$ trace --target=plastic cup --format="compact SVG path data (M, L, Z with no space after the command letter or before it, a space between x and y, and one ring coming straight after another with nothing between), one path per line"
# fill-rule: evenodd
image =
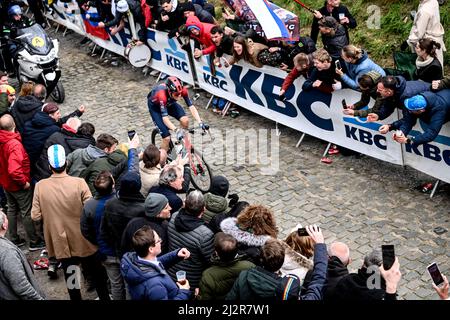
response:
M178 282L182 285L184 285L186 282L186 272L182 270L176 272L177 282Z

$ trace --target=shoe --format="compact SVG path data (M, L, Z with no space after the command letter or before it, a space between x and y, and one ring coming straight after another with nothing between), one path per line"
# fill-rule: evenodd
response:
M15 245L19 247L22 246L26 244L26 240L22 238L19 237L17 240L13 241L12 241Z
M321 162L328 164L331 164L333 162L330 158L324 157L322 159L321 157Z
M339 154L340 153L339 149L331 149L331 147L328 151L328 154L331 155Z
M29 251L35 251L45 249L46 246L44 241L42 240L40 240L36 242L30 242L29 249Z
M151 76L158 76L160 72L161 71L156 70L152 70L150 73Z
M168 75L164 73L163 73L160 78L160 80L164 80L170 76Z
M53 264L49 264L47 274L50 279L57 279L58 275L57 274L57 265Z
M49 260L46 258L41 258L37 260L33 263L33 269L37 270L41 270L48 269L49 267Z

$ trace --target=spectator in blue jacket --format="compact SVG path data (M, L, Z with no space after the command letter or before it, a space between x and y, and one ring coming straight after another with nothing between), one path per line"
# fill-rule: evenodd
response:
M349 87L355 90L359 89L358 81L359 77L371 71L375 71L382 76L386 75L384 70L370 59L365 51L353 45L346 45L342 50L341 56L344 61L347 72L348 73L344 73L342 69L336 68L336 72L341 78L343 83L344 83Z
M428 92L424 92L405 100L404 103L406 109L403 110L403 118L391 124L384 125L380 127L379 131L384 134L391 130L398 130L402 131L394 133L394 140L400 143L409 143L418 145L433 141L438 135L443 125L450 120L450 89L445 89L436 93ZM415 136L408 137L408 135L418 120L419 119L428 125L427 126L423 133Z
M146 225L137 231L133 237L133 245L135 252L127 252L122 259L121 266L121 271L124 278L128 285L129 294L133 300L188 300L191 294L189 290L190 286L187 278L183 285L179 282L175 283L165 270L178 262L189 258L190 252L185 248L175 250L160 257L156 257L161 253L161 240L158 235L150 226Z

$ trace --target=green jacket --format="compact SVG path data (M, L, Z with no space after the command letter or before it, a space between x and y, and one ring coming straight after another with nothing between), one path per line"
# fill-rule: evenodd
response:
M95 195L96 191L94 187L94 183L97 177L100 172L105 170L110 171L121 162L128 157L120 150L118 149L113 152L105 157L101 157L96 159L81 173L80 177L84 178L87 183L92 195Z
M447 76L447 77L441 80L440 82L437 90L448 89L450 89L450 76Z
M254 267L255 265L248 261L242 260L241 256L232 261L228 262L221 262L215 253L211 259L212 266L203 272L201 280L199 284L201 300L223 300L232 287L235 281L238 277L241 271L247 270Z
M238 278L235 282L232 288L226 297L226 300L269 300L270 298L271 301L281 299L279 296L283 279L278 275L276 273L270 272L258 266L257 267L247 270L241 272ZM298 284L291 287L294 288L289 290L289 295L291 295L291 291L300 289L299 282ZM293 292L297 297L298 300L298 290L297 292Z
M0 115L1 115L5 113L9 110L9 106L8 95L5 93L0 93Z
M213 193L208 193L204 196L205 204L205 209L206 209L202 217L203 220L208 223L216 214L223 213L227 213L230 209L228 206L228 202L226 198L212 194Z

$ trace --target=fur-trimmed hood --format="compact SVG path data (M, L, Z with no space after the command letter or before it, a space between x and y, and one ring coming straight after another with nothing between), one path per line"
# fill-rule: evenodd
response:
M248 246L262 247L266 242L271 237L267 235L255 235L247 231L241 230L237 225L237 218L231 217L225 219L220 223L220 227L223 232L232 236L240 243L242 243Z

